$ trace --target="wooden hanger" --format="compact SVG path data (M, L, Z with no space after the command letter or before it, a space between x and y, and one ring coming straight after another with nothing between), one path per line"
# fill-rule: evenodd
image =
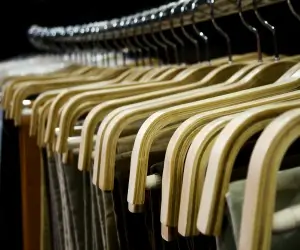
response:
M6 86L4 93L4 97L5 95L6 97L7 102L5 106L8 110L10 108L10 104L15 90L18 86L23 85L26 83L33 84L33 83L38 84L46 84L44 83L52 84L66 82L70 81L75 85L80 83L84 80L80 77L85 77L85 79L90 80L92 79L90 78L95 78L95 76L91 76L87 77L84 73L83 75L70 75L63 77L63 79L60 77L53 77L49 79L45 79L43 80L39 79L35 80L35 77L31 77L31 79L24 82L22 79L19 82L18 78L13 82L12 82ZM106 71L101 73L101 76L106 78L110 78L116 73L115 71L111 72L110 70L104 70ZM11 118L12 114L10 114L9 118ZM122 69L123 71L126 69ZM65 79L68 78L68 80Z
M45 143L48 143L54 139L54 134L53 132L56 126L58 118L57 115L59 108L63 106L71 97L71 96L75 96L76 94L88 92L86 91L94 89L99 90L104 89L99 86L95 86L93 85L91 89L88 88L82 87L66 91L57 96L55 101L51 104L51 107L49 112L48 119L52 123L47 123L47 127L45 137ZM173 67L165 72L157 78L155 78L150 82L154 81L152 82L160 81L161 79L165 79L167 80L177 75L180 71L184 70L185 67ZM130 82L122 84L122 86L126 86L131 87L138 85L142 85L138 82ZM104 86L104 88L116 88L121 87L119 86L115 86L111 85L109 86Z
M181 120L186 119L198 113L215 109L219 107L239 104L239 103L269 96L273 94L279 94L285 91L294 89L299 83L297 80L263 86L262 85L273 82L288 69L295 64L291 62L283 61L281 65L277 63L269 63L262 65L255 69L239 82L229 85L225 89L231 89L231 92L237 91L237 87L240 89L246 89L241 91L204 100L181 105L181 106L169 108L155 114L148 118L139 131L134 147L132 155L130 178L129 186L128 199L129 207L131 211L135 211L135 204L138 207L143 204L144 196L144 182L147 170L147 166L148 154L151 144L155 137L155 133L169 123L178 122ZM113 164L107 159L107 163L101 164L100 187L105 190L112 187L111 182L113 179ZM214 96L218 95L218 91L223 91L222 87L221 89L214 88ZM110 139L110 146L114 143L111 137L106 137ZM107 157L111 157L108 149L107 152ZM257 87L252 89L246 87ZM274 75L275 71L279 74ZM101 157L105 157L102 153ZM126 116L129 116L127 111Z
M178 220L178 231L181 235L186 237L200 234L196 227L196 223L202 190L205 176L206 168L212 145L220 132L228 122L238 115L237 114L226 116L216 119L204 126L196 135L192 142L187 154L184 167L184 172L182 182Z
M223 138L227 127L236 120L240 120L242 116L249 118L251 113L251 109L249 112L244 112L245 115L237 115L236 117L222 118L218 121L217 120L208 125L206 129L203 128L195 137L188 152L184 170L184 175L182 187L180 207L179 218L180 229L183 234L197 234L196 226L196 217L200 204L201 195L204 193L204 186L209 184L204 184L204 180L214 181L213 178L205 180L207 178L210 165L207 166L208 156L209 154L209 164L211 164L212 158L217 156L215 152L217 143ZM253 112L256 112L259 116L258 109L266 112L271 111L270 115L275 112L280 112L283 105L286 108L292 107L290 105L298 105L296 101L292 104L288 103L280 104L266 105L260 108L253 109ZM298 91L265 99L277 101L278 97L280 102L282 97L288 100L298 95ZM267 116L263 123L259 123L254 126L256 130L260 128L272 119ZM225 149L224 155L228 150L232 151L234 147L236 153L236 142L233 147L229 148ZM236 158L236 154L231 152L228 156L232 159ZM217 170L226 172L231 170L224 167L224 169L219 169ZM205 149L207 154L205 159L201 159ZM214 151L207 147L208 143L213 147ZM220 187L218 191L222 190L221 199L223 199L223 191ZM187 211L191 212L190 217L187 216ZM213 224L212 227L218 227L220 225ZM230 160L226 158L225 163L223 162L228 167L226 160ZM224 204L217 203L224 208ZM207 230L202 233L209 234ZM197 180L201 180L201 182L193 182ZM240 135L235 134L237 139ZM226 174L223 179L228 178ZM197 144L202 146L197 148ZM224 188L224 192L226 192L227 188ZM210 194L206 194L209 196L212 192L208 191ZM215 202L219 202L218 197ZM264 100L258 100L259 103ZM204 219L205 222L210 219ZM251 127L249 123L247 127ZM229 139L225 141L229 143ZM221 144L224 145L224 140ZM234 162L232 160L229 164ZM222 128L226 125L225 129ZM280 107L277 110L276 107ZM221 154L224 152L218 152ZM194 181L191 183L188 181ZM244 130L246 133L247 129ZM185 202L189 201L188 204Z
M176 204L179 204L177 196L171 191L173 187L178 188L178 193L181 187L180 182L174 177L181 179L183 174L183 165L186 158L186 154L189 146L195 134L201 128L202 120L202 114L199 114L200 119L196 117L198 116L193 117L182 124L178 129L174 135L171 140L166 154L165 167L167 179L163 182L164 184L163 188L164 200L165 201L169 200L169 202L162 203L162 210L161 221L168 221L165 223L171 223L166 225L176 226L178 216L178 212ZM295 74L298 69L298 65L292 68L278 80L279 82L284 80L289 79L289 75ZM171 220L168 218L173 218L173 222L167 222ZM164 193L164 188L167 190ZM169 185L166 187L164 186Z
M95 82L95 77L94 75L93 79L89 78L84 78L78 79L80 78L73 79L70 81L68 81L61 79L49 82L41 82L35 83L33 82L25 84L24 83L17 88L12 98L12 108L10 113L10 117L15 119L15 123L17 125L20 119L20 114L22 107L22 102L27 96L44 92L44 91L67 87L71 85L72 86L81 84L82 86L83 81L87 83L94 82ZM139 69L132 72L131 71L131 76L135 78L139 78L148 71L151 69ZM100 76L96 76L99 78L102 75L101 73ZM117 80L119 81L118 77ZM114 72L117 73L119 72Z
M34 91L42 91L43 88L50 89L61 88L65 87L69 85L73 86L98 82L98 81L109 80L113 83L121 81L125 78L130 80L139 78L148 71L151 69L149 68L134 68L130 69L126 68L118 68L114 69L112 68L108 68L103 71L102 70L101 74L85 76L86 75L80 75L84 78L77 78L80 76L73 78L69 78L68 80L64 79L54 79L51 81L35 82L35 86L31 81L30 86L36 90ZM12 110L10 113L10 118L13 118L15 110L20 110L17 108L12 106ZM28 89L23 82L21 87ZM12 86L10 83L9 87L12 88ZM10 94L14 96L13 93Z
M186 81L190 80L188 78L190 77L189 74L191 75L195 74L195 70L199 69L199 67L204 67L202 66L204 65L200 66L199 65L194 65L192 66L188 69L184 71L180 74L176 76L174 80L177 81ZM242 60L243 59L245 60L247 58L253 58L255 54L254 53L250 53L245 55L239 56L237 56L238 58ZM174 74L174 69L169 70ZM49 141L49 139L47 135L46 141ZM160 76L158 80L163 80ZM160 86L162 87L163 85L161 82ZM181 69L181 67L178 68ZM176 66L175 69L176 71ZM166 77L165 75L164 78ZM48 129L46 130L48 131ZM48 132L46 133L48 134ZM53 132L53 129L52 130Z
M270 123L273 118L290 109L299 107L299 102L295 101L281 104L275 104L268 106L250 110L244 114L241 114L238 119L233 119L223 130L218 137L212 149L208 164L206 176L203 188L203 194L200 207L198 225L202 233L218 235L221 231L222 221L220 221L221 214L223 219L225 200L225 194L228 190L231 174L233 169L234 161L243 144L252 136L265 128ZM286 94L287 100L291 100L291 96L295 94L297 99L298 91ZM223 171L224 175L222 176L218 175ZM216 152L222 147L222 151ZM243 127L243 131L239 130ZM224 139L221 143L221 138ZM216 193L220 191L222 193ZM208 205L205 204L207 201Z
M43 75L31 74L23 76L11 76L5 77L2 81L2 92L5 93L8 91L7 87L14 83L17 84L24 81L29 81L33 79L33 78L37 80L47 80L55 78L64 77L71 75L75 75L79 74L79 75L83 73L82 71L82 67L78 65L71 65L61 70L56 70L58 71L48 73ZM9 104L7 98L6 98L8 94L3 94L2 105L2 106L4 110L8 108Z
M40 106L44 104L46 100L55 96L59 97L58 96L65 94L65 96L69 98L76 93L79 93L89 89L91 90L94 89L99 89L100 87L104 88L108 87L115 87L112 84L116 83L122 79L118 77L119 78L117 78L113 80L96 83L90 84L88 84L84 86L79 86L72 88L57 90L52 91L48 91L44 93L37 98L36 103L34 106L33 113L31 120L31 134L35 134L35 133L37 129L36 117L37 115L36 110L38 110ZM126 77L125 75L125 79L122 75L123 80L130 81L138 80L144 74L148 71L149 74L149 70L143 71L138 71L131 73L133 74L128 74L128 71ZM45 112L42 116L47 116L49 112ZM41 135L41 138L44 138L44 135ZM50 103L47 105L51 105Z
M72 115L78 106L79 103L81 103L88 98L88 99L90 103L86 102L90 109L97 104L106 99L103 99L103 95L108 95L104 91L95 92L85 93L78 95L72 104L70 102L66 105L70 105L69 107L65 106L64 109L65 113L64 118L61 119L60 129L62 129L59 137L65 138L62 140L58 138L56 150L60 153L63 147L60 141L64 142L66 147L66 143L68 134L63 134L62 130L69 131L74 124L70 124L70 115ZM183 84L183 81L173 81L171 82L163 82L144 84L137 86L125 88L115 89L110 91L110 97L114 97L111 95L116 95L116 97L129 96L135 94L143 93L150 90L156 90L166 88L174 85ZM194 74L189 76L189 78L198 76L199 78L203 78L212 68L212 66L203 66L199 67L194 67ZM233 64L229 65L221 66L222 70L219 70L220 74L226 75L226 72L231 75L237 70L246 64ZM207 83L210 81L205 81L204 78L202 83ZM90 101L90 100L94 99L94 101Z
M250 59L250 56L253 57L253 52L251 55L250 53L247 57L246 55L245 58L249 57ZM192 88L195 87L193 88L200 87L196 85L196 87L194 83L192 87L191 85ZM123 105L130 103L129 99L128 102L124 102ZM150 95L149 98L154 98L155 96L154 94L152 97ZM133 101L137 101L138 99L134 99L136 100L131 100ZM101 118L103 116L100 116L100 120ZM69 130L67 127L67 132ZM143 99L141 98L139 99L141 100ZM184 90L183 88L182 90ZM99 112L101 112L100 110ZM90 136L89 138L91 138ZM250 69L249 70L250 72ZM224 71L223 72L224 74ZM70 125L71 127L71 124ZM93 129L92 130L93 132Z
M270 249L273 217L275 202L277 178L277 172L280 168L281 162L288 149L296 139L300 138L300 109L294 109L279 116L270 123L264 130L257 141L251 156L248 172L243 207L239 244L238 249L248 250L261 249Z
M51 137L53 141L53 137L54 135L53 133L53 129L55 128L57 121L53 119L57 116L56 113L59 108L58 106L62 106L70 97L76 94L90 90L99 90L102 85L103 89L103 85L97 84L96 85L82 86L81 86L77 88L67 89L69 90L64 93L66 94L60 94L63 96L57 96L58 99L54 102L52 106L55 105L58 107L53 107L50 109L49 120L54 122L52 122L47 124L47 131L45 137L45 143L49 143ZM176 76L179 72L185 69L184 65L179 67L176 66L171 68L164 72L156 78L154 78L151 82L153 81L170 80ZM46 97L49 93L49 98L50 98L57 93L59 92L57 91L56 93L52 93L48 92L48 93L44 93L45 97L42 98L48 98ZM130 82L125 85L129 84L133 86L139 83L131 82ZM104 88L109 88L120 87L111 85ZM32 126L34 126L35 122L34 123L35 120L33 116ZM57 100L62 97L61 101ZM129 81L129 78L125 80ZM146 83L147 79L146 80L144 79ZM107 85L106 82L104 85Z
M278 101L288 100L288 98L292 98L291 95L284 96L280 95L272 97L260 99L245 103L214 110L215 111L205 112L190 118L183 123L176 131L172 137L166 152L163 178L162 179L162 194L161 217L162 227L164 231L163 237L168 241L170 236L171 236L169 232L173 232L175 230L171 227L176 227L178 220L179 204L184 166L185 157L191 142L194 137L204 125L212 119L238 112L256 106ZM183 135L187 139L183 140ZM210 179L204 179L208 181Z
M104 104L100 104L100 105L94 108L90 113L85 120L82 135L81 152L79 160L79 166L78 164L79 169L85 169L85 165L89 163L89 156L91 152L93 133L97 125L103 118L106 113L103 112ZM110 102L110 104L116 103L120 102L119 106L129 104L127 103L134 102L150 99L156 97L156 98L163 93L162 92L153 92L153 94L148 94L139 96L135 96L131 98L125 99L124 97L124 101L121 99L114 101ZM165 92L166 96L177 92L181 92L186 91L190 89L195 89L201 87L205 81L205 80L198 83L194 83L185 86L167 89ZM226 82L228 83L233 82L239 79L258 65L250 64L252 65L247 66L240 70L231 77ZM220 68L217 70L210 73L207 79L208 79L215 74L216 77L218 72L226 73L221 71L222 69ZM98 133L99 138L101 138L100 135L103 131ZM215 83L211 80L211 84ZM98 139L99 143L102 140ZM219 79L220 82L223 79Z
M163 80L167 80L175 76L180 70L184 69L184 67L180 66L181 67L176 67L172 66L171 68L162 74L156 79L158 81ZM35 112L33 112L33 116L31 124L31 130L30 128L31 134L33 134L35 130L34 125L36 124L35 121ZM236 57L242 60L242 59L249 58L253 57L254 54L252 53L248 53L250 54L239 56ZM52 92L51 97L56 93ZM148 79L144 78L145 81ZM166 68L168 69L168 67L164 67ZM160 73L162 72L161 70Z

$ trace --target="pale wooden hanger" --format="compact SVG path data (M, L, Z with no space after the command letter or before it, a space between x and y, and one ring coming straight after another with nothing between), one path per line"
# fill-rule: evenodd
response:
M174 77L180 71L185 68L183 67L185 66L182 66L178 67L174 67L170 68L167 72L165 72L156 79L155 79L156 81L167 80ZM249 53L249 54L237 56L234 56L238 59L242 61L248 58L252 58L254 57L254 53ZM32 135L34 133L35 129L36 126L34 125L36 124L35 119L35 112L33 112L33 114L31 124L31 128L30 130ZM45 142L49 142L49 128L47 125L47 132L45 140ZM53 93L49 93L49 98L56 94L54 93L56 92L51 92ZM193 64L192 68L197 66ZM70 91L68 91L68 96L70 93ZM34 105L35 107L39 105ZM52 121L53 121L53 119L49 119ZM220 61L219 63L221 63ZM47 98L46 96L45 98ZM37 103L39 103L38 101ZM43 115L45 115L44 113ZM55 124L54 122L53 124ZM53 132L53 129L52 130Z
M280 167L283 158L288 149L296 139L300 138L300 109L294 109L279 116L268 125L264 130L257 141L252 153L247 176L241 223L240 236L238 249L248 250L261 249L270 249L273 217L275 202L277 178L277 173Z
M128 196L129 207L133 212L135 209L135 204L138 207L143 204L144 196L144 173L146 177L147 167L147 163L149 149L157 131L169 123L178 122L200 112L212 110L218 107L233 105L255 98L261 98L269 96L273 94L279 94L285 91L291 90L298 86L299 81L295 80L293 81L276 83L268 86L257 87L252 89L248 89L225 95L201 101L185 104L158 112L147 119L139 131L134 147L132 155L129 189ZM278 78L280 74L276 76L272 73L273 79L269 81L263 82L261 80L268 78L268 74L273 70L279 73L279 69L282 74L295 63L289 62L287 66L285 61L281 66L277 63L262 65L246 76L240 83L229 85L229 87L242 85L251 87L264 85L267 83L271 83ZM112 163L107 158L107 163L103 162L101 165L100 184L100 188L105 190L111 188L111 181L113 177L113 170ZM105 159L104 152L102 149L101 160ZM108 149L106 157L112 157ZM110 140L112 146L113 142L112 138L107 136ZM262 73L266 74L265 77L261 77ZM215 89L215 96L218 89ZM127 111L126 116L130 113ZM149 135L153 133L153 137Z
M174 77L180 71L185 68L183 67L185 66L174 67L173 65L172 67L162 74L155 79L156 81L167 80ZM253 53L249 53L249 54L238 56L235 57L240 60L244 60L248 58L253 58L254 56L254 54ZM33 127L36 123L35 122L35 112L33 112L33 117L32 119L30 133L33 134L35 130ZM51 93L49 98L53 96L56 92L55 91ZM144 80L147 80L145 77ZM192 66L195 67L195 66L196 65ZM43 97L46 98L48 97ZM48 140L47 138L46 141ZM219 63L221 63L220 61ZM166 68L168 68L167 66ZM36 104L35 106L37 106Z
M100 187L105 190L113 187L112 183L113 177L114 153L112 148L115 146L114 141L114 137L117 138L123 127L126 127L126 124L136 119L145 118L155 111L159 108L172 106L180 104L184 102L189 102L235 91L249 87L252 85L262 85L261 80L266 79L271 80L267 82L276 80L280 74L282 74L289 68L295 64L294 62L281 61L283 62L271 63L267 63L266 65L262 65L255 69L251 75L251 73L246 76L243 81L233 84L228 84L224 83L219 86L208 87L197 90L184 93L183 97L177 99L175 94L172 98L168 98L165 103L159 101L160 99L155 100L155 104L149 105L149 102L145 102L144 106L123 111L114 118L114 125L110 125L110 131L106 131L104 136L105 140L105 149L102 147L101 160L101 171L104 171L100 175ZM174 110L175 115L174 119L181 119L183 113L179 112L180 109L176 108L171 108L168 110ZM201 101L190 104L184 104L181 106L183 110L187 107L199 104L201 103ZM197 110L197 108L193 109L187 109L186 114L191 114ZM95 162L95 167L99 166L99 160L97 162L98 152L97 150ZM136 161L135 157L137 157L133 150L133 156L132 160ZM146 126L144 122L142 127ZM110 141L110 145L108 145L108 141ZM118 128L117 131L113 128ZM134 180L130 185L135 182Z
M88 98L90 103L86 102L86 105L91 108L100 102L104 100L102 96L108 95L102 90L98 92L90 92L84 93L80 95L73 99L73 103L70 102L68 103L69 107L66 106L62 109L65 110L65 114L61 121L60 128L63 133L63 130L69 131L74 124L69 123L71 121L70 117L74 112L80 103ZM116 97L128 96L135 94L143 93L150 90L156 90L165 88L169 87L173 85L183 84L183 82L178 82L166 82L166 85L162 82L155 83L143 84L139 86L130 87L126 89L120 87L120 90L116 89L110 91L111 100L115 92ZM230 76L237 70L246 64L233 64L229 65L221 66L219 72L221 72L219 76L224 78L226 76L226 72ZM66 149L66 143L68 134L65 135L62 133L61 132L59 137L64 138L63 141L59 138L58 138L56 150L61 153L62 148ZM212 68L212 66L202 66L200 67L194 67L199 72L197 72L200 76L200 78L204 77ZM211 82L206 79L210 79L213 77L209 75L202 81L203 85ZM197 73L194 71L193 78ZM63 147L61 142L65 143L64 147ZM90 100L95 99L94 102Z
M15 120L15 123L17 126L20 120L20 115L22 108L22 102L27 96L41 93L45 91L50 90L61 88L65 88L69 86L75 86L80 84L82 85L84 80L85 83L95 82L95 78L93 75L93 79L83 78L81 79L77 78L70 81L65 80L62 79L44 82L33 82L22 84L17 88L13 94L12 99L12 106L10 114L10 118ZM131 75L135 79L136 77L139 78L148 71L151 69L142 68L142 69L134 70ZM98 79L103 74L99 74ZM120 80L116 77L118 83ZM112 80L113 82L116 80Z
M86 163L83 162L88 162L89 156L91 152L91 149L93 133L98 123L102 120L106 113L103 110L105 104L101 104L92 109L92 110L86 119L84 123L85 124L83 133L82 134L82 147L79 162L79 169L84 169L83 165ZM136 102L159 97L163 95L167 96L172 94L198 88L205 85L208 81L207 79L215 74L215 76L221 78L221 74L225 74L226 71L220 68L214 71L209 74L208 78L204 79L204 80L197 83L188 84L188 85L180 87L170 88L166 90L155 92L149 94L134 96L129 98L119 99L115 101L110 102L110 104L114 104L112 102L120 106ZM233 82L239 79L258 65L252 64L240 70L227 80L227 83ZM225 69L228 70L227 64L225 67ZM116 108L118 106L112 106L112 108ZM210 83L212 84L215 82L211 81ZM216 76L217 72L220 75ZM219 79L220 82L223 79ZM69 130L67 127L67 131ZM81 164L81 160L83 161Z
M227 118L220 118L219 122L213 122L207 126L206 130L202 129L194 138L190 148L188 150L187 159L185 163L184 174L181 196L179 219L180 229L182 233L197 234L196 225L196 218L200 204L201 195L205 192L204 189L209 193L208 197L211 193L205 185L210 185L205 183L209 180L214 182L214 178L206 179L208 176L209 168L213 157L218 157L212 152L216 152L216 145L224 136L227 127L236 120L240 120L244 116L249 118L251 113L252 108L249 112L246 111L240 115L234 116L238 118L231 117ZM259 110L278 112L283 110L279 108L283 106L288 109L292 104L288 104L291 102L287 102L283 104L274 103L274 105L265 105L262 107L253 109L253 112L257 112ZM274 100L275 102L282 101L282 96L288 100L292 99L300 93L299 91L293 92L265 99ZM263 123L256 124L255 131L256 131L272 119L266 116ZM223 150L231 150L236 149L236 143L231 147ZM208 151L205 159L202 159L204 150ZM203 148L210 141L214 144L209 144L210 148ZM187 211L191 211L191 218L186 215ZM236 155L228 154L229 157L233 159ZM297 101L292 103L294 105L298 105ZM224 170L225 174L231 168ZM207 230L202 233L210 234ZM212 227L219 226L213 223ZM190 199L193 197L195 199L194 202ZM192 173L198 173L192 177ZM201 182L193 182L197 180L201 180ZM224 186L224 193L227 190ZM202 147L197 147L197 143ZM222 145L226 144L223 140ZM258 100L258 102L262 102L263 100ZM230 160L226 158L225 162ZM225 175L224 178L228 178L228 176ZM221 188L217 190L222 190L222 197L223 191ZM230 161L229 165L234 162ZM240 135L236 135L235 139ZM225 141L229 143L229 139ZM219 202L218 198L215 202ZM225 205L219 203L220 206ZM191 220L192 216L195 220ZM209 165L208 162L208 155L209 157ZM187 182L192 181L192 184ZM181 219L180 215L184 216ZM275 110L277 106L279 109ZM188 201L188 204L184 203ZM207 221L205 217L204 221ZM211 152L211 147L213 148ZM219 152L220 154L224 152Z
M38 75L36 81L34 76L24 82L21 77L19 81L17 77L13 82L8 83L4 90L4 94L6 102L5 105L6 110L11 108L11 103L10 105L15 90L18 86L23 85L26 83L33 84L33 83L38 84L48 83L52 84L65 82L69 82L69 81L75 85L83 82L82 76L86 78L84 79L91 81L91 78L95 78L97 76L91 76L87 77L84 73L80 75L67 75L63 77L54 77L53 73L49 79L39 79ZM104 79L108 78L109 79L114 76L117 72L112 72L108 69L104 71L106 72L101 72L100 76L105 78ZM9 114L8 118L12 118L12 114L7 112L7 114ZM127 69L121 69L124 71Z
M53 131L56 126L57 120L58 120L57 113L60 107L62 107L66 101L67 102L70 99L73 94L74 96L79 93L84 93L88 91L90 86L86 86L88 87L72 88L72 90L65 91L56 97L55 101L51 104L51 106L48 117L48 121L52 121L49 123L47 123L47 127L45 137L45 143L48 143L54 139L54 135ZM151 81L155 82L160 80L161 79L165 79L172 78L177 74L185 68L183 67L174 67L166 71L155 79L151 80ZM119 86L110 85L108 86L104 86L100 88L100 86L93 85L91 89L99 90L105 88L114 88ZM139 83L134 83L128 82L130 83L125 83L121 85L123 86L129 86L142 85ZM48 96L45 98L51 98L49 97L56 94L54 93L48 93L50 94L44 93ZM31 122L32 126L34 126L34 121ZM47 113L42 114L47 116Z
M192 66L188 69L187 69L175 77L174 80L177 82L171 82L167 84L172 84L170 83L176 84L181 83L181 81L190 81L193 80L189 78L192 78L193 74L195 75L197 73L196 71L204 65L200 66L197 64ZM240 59L240 60L249 58L253 58L255 54L253 53L249 53L249 54L238 56L236 57ZM160 83L158 87L163 88L163 83ZM49 142L49 138L46 134L46 139L44 140ZM47 130L47 134L49 135L50 133L48 129ZM161 77L160 79L156 79L158 80L162 80ZM171 69L172 72L172 70L174 71L174 69ZM50 119L51 121L54 119ZM153 84L152 86L154 87ZM95 94L97 93L92 93ZM53 132L53 127L52 130ZM172 73L174 74L174 72ZM145 85L144 87L146 87ZM180 70L180 67L179 68Z
M174 231L172 227L177 227L180 200L180 196L183 176L185 157L191 142L194 137L204 125L212 119L242 111L246 109L260 105L292 99L291 95L281 95L250 101L245 103L214 110L214 111L205 112L190 118L183 123L176 131L172 137L166 152L163 178L162 179L162 194L161 217L162 228L164 229L162 233L165 240L170 240L166 237L170 237L170 232ZM296 98L298 98L296 94L292 95ZM205 179L208 183L211 179ZM187 139L183 140L183 135ZM212 153L210 157L211 160ZM223 213L222 218L223 220Z
M33 108L33 113L31 118L31 122L30 131L31 135L34 135L38 127L36 121L37 111L41 105L45 104L45 101L56 96L58 99L61 95L69 97L67 98L69 98L76 93L86 91L89 89L99 89L100 87L105 88L113 88L117 86L111 85L112 84L117 83L116 80L119 81L119 77L118 79L114 79L113 81L109 81L85 85L86 86L80 86L68 89L56 90L52 91L48 91L44 93L37 98L36 103ZM137 80L146 72L140 71L127 76L125 80L128 81L132 81ZM48 110L41 115L45 116L48 116ZM44 138L44 133L44 131L39 131L39 132L43 133L43 134L38 137ZM53 103L48 103L49 106ZM47 118L43 117L44 121ZM55 98L54 102L55 104L56 100ZM51 112L53 109L52 107Z
M61 70L56 71L41 75L32 74L24 76L11 76L5 77L2 81L2 92L4 92L8 91L7 87L11 84L16 81L15 85L19 82L32 80L33 78L37 80L47 80L55 78L63 77L71 75L84 74L85 71L82 72L82 68L78 65L71 65ZM2 105L2 106L4 110L8 107L9 103L7 99L7 94L3 94Z
M184 169L180 199L180 203L178 219L178 231L181 235L186 237L200 234L196 227L196 223L200 201L202 188L205 176L205 171L212 145L220 132L229 121L238 115L232 115L226 116L216 119L204 126L197 134L193 140L187 154Z
M172 138L169 145L168 149L166 153L166 157L165 166L167 179L170 178L170 180L165 180L163 188L164 189L167 183L166 191L167 190L164 194L164 202L169 199L169 203L165 202L162 203L162 210L161 221L168 221L165 223L171 223L166 225L176 226L178 215L178 210L174 210L173 208L177 209L176 204L178 204L177 197L179 196L174 196L172 191L173 186L179 189L175 192L179 192L181 186L177 179L174 179L174 175L181 179L184 161L185 160L188 147L191 143L195 133L201 129L202 119L202 114L200 114L198 119L197 116L193 117L182 124L178 129ZM279 82L284 80L289 79L289 75L295 74L298 69L298 64L292 68L278 80ZM167 218L173 218L173 222L167 222L171 220ZM166 235L165 237L170 237Z
M52 107L49 114L48 119L52 123L48 123L45 138L45 143L49 143L53 139L54 133L53 135L53 130L55 127L57 123L57 119L56 119L59 108L63 106L65 102L67 102L71 96L89 91L89 87L85 88L86 87L81 87L76 89L74 88L71 90L66 91L58 96L52 105ZM150 82L154 82L162 80L169 80L176 76L178 73L182 71L186 67L173 67L162 74L156 78L155 78ZM140 85L140 83L128 82L130 83L122 83L122 86L131 86ZM99 90L104 87L102 87L93 85L90 90ZM110 88L121 87L118 85L119 86L114 85L108 85L110 86L105 86L105 88ZM47 95L47 93L44 94Z
M300 104L298 101L294 101L281 104L269 105L248 111L238 117L238 119L233 119L223 130L218 137L212 149L207 168L207 171L203 187L201 203L199 213L198 227L201 228L201 233L219 235L221 231L222 222L221 215L223 219L225 200L225 194L228 190L231 174L233 169L234 161L238 153L242 146L250 137L264 129L271 121L273 119L281 113L293 108L298 108ZM298 91L286 94L286 100L292 100L293 95L297 97ZM223 170L224 176L219 175ZM223 151L216 152L222 148ZM239 130L243 127L243 131ZM224 139L222 143L220 139ZM221 189L221 193L216 193L220 191Z

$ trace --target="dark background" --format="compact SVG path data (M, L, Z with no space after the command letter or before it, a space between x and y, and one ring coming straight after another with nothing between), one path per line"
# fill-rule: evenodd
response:
M89 0L79 1L59 0L17 0L13 1L2 1L0 20L1 24L1 29L0 60L26 53L27 54L36 51L30 44L27 39L26 32L30 25L35 24L46 26L69 25L109 19L132 13L167 3L169 0L148 0L138 1L128 0L124 1L120 0L103 1ZM288 9L286 2L267 7L261 9L260 12L264 18L277 28L277 34L280 52L286 54L291 54L300 53L300 22L293 17ZM218 22L228 33L232 41L233 53L241 53L256 50L256 44L254 36L242 25L238 15L231 16L218 19ZM209 37L211 50L213 51L214 56L226 55L226 45L223 38L213 28L210 21L196 25ZM249 11L245 13L245 18L259 30L262 40L263 51L270 54L273 54L272 38L271 33L260 25L255 17L253 11ZM187 42L186 47L187 53L193 54L193 46ZM295 9L300 13L300 1L294 0Z

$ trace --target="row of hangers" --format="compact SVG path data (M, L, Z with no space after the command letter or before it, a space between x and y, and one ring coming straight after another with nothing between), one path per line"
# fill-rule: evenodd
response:
M128 195L128 209L135 214L143 211L146 189L161 184L162 192L161 213L162 237L166 240L173 240L178 233L184 236L192 236L200 234L218 236L221 230L225 206L225 198L235 160L243 145L255 134L262 132L255 144L248 169L240 234L239 250L270 249L271 239L272 226L276 187L276 176L282 159L290 145L299 137L300 102L299 57L279 55L276 40L276 28L261 17L254 0L253 8L258 19L273 35L274 56L268 57L261 52L259 31L244 19L241 0L236 3L241 22L256 36L257 52L243 55L231 55L230 38L217 23L214 14L214 0L208 3L213 26L225 39L228 49L228 57L210 60L208 45L205 61L189 65L183 64L184 50L179 54L178 35L174 32L174 40L165 40L162 29L157 33L151 33L154 43L144 40L142 46L135 36L105 40L107 25L97 31L104 40L96 41L104 58L102 66L84 66L75 64L56 72L38 76L9 77L4 80L2 105L7 119L13 119L16 126L22 126L22 116L25 107L30 109L30 136L36 136L38 145L47 149L49 155L56 153L62 154L65 163L71 148L79 151L78 170L89 171L93 157L93 183L106 192L114 189L115 162L117 154L130 152L131 162ZM148 158L153 150L165 152L163 176L148 176ZM176 64L156 65L151 60L159 55L150 53L145 58L144 51L158 51L159 46L167 48L166 59L168 53L175 53ZM36 26L35 31L31 30L33 41L44 41L47 46L61 50L71 41L68 37L60 43L45 35L40 36ZM194 6L190 13L194 14L200 1L182 1L172 4L171 12L180 9L183 13L187 6ZM122 51L124 56L121 65L111 63L107 51ZM134 55L135 65L125 64L128 51ZM291 13L300 20L290 0L286 0ZM208 40L192 22L197 34L208 44ZM192 38L186 31L181 20L182 35ZM195 44L196 52L200 52L197 40L189 39ZM34 101L23 101L36 94ZM119 47L121 40L127 41ZM157 40L158 34L162 40Z

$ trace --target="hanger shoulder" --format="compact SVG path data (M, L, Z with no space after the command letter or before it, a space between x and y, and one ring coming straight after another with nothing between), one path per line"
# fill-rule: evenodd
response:
M211 148L217 136L224 127L234 116L226 116L214 120L203 127L195 137L192 142L187 154L185 162L180 201L178 225L178 232L183 236L195 236L199 234L196 226L196 222L202 193L202 189L206 173L206 168Z
M259 247L266 249L270 249L273 216L275 201L275 194L277 178L277 172L280 167L281 161L289 147L300 135L300 109L294 109L280 115L267 126L259 138L253 150L250 161L246 184L245 195L243 206L239 245L239 249L249 249L253 250ZM263 201L268 198L268 203Z
M275 86L270 85L255 89L246 90L208 99L201 101L186 104L161 111L149 118L143 125L143 130L139 130L139 140L136 140L133 151L131 165L133 174L131 175L133 179L130 179L128 197L129 203L139 205L143 202L144 192L140 190L143 189L143 176L140 169L144 169L143 171L147 172L145 168L147 167L147 157L144 156L148 154L153 138L156 135L152 132L162 128L170 122L178 122L191 116L197 113L215 109L226 103L226 106L229 106L229 99L232 106L249 100L251 100L265 97L271 95L271 92L265 90L271 90L273 87L278 90ZM283 64L283 68L285 68L285 64ZM139 187L139 191L135 188ZM215 92L219 91L216 88ZM278 91L278 94L283 92ZM218 95L216 92L214 96ZM288 88L287 85L284 86Z

